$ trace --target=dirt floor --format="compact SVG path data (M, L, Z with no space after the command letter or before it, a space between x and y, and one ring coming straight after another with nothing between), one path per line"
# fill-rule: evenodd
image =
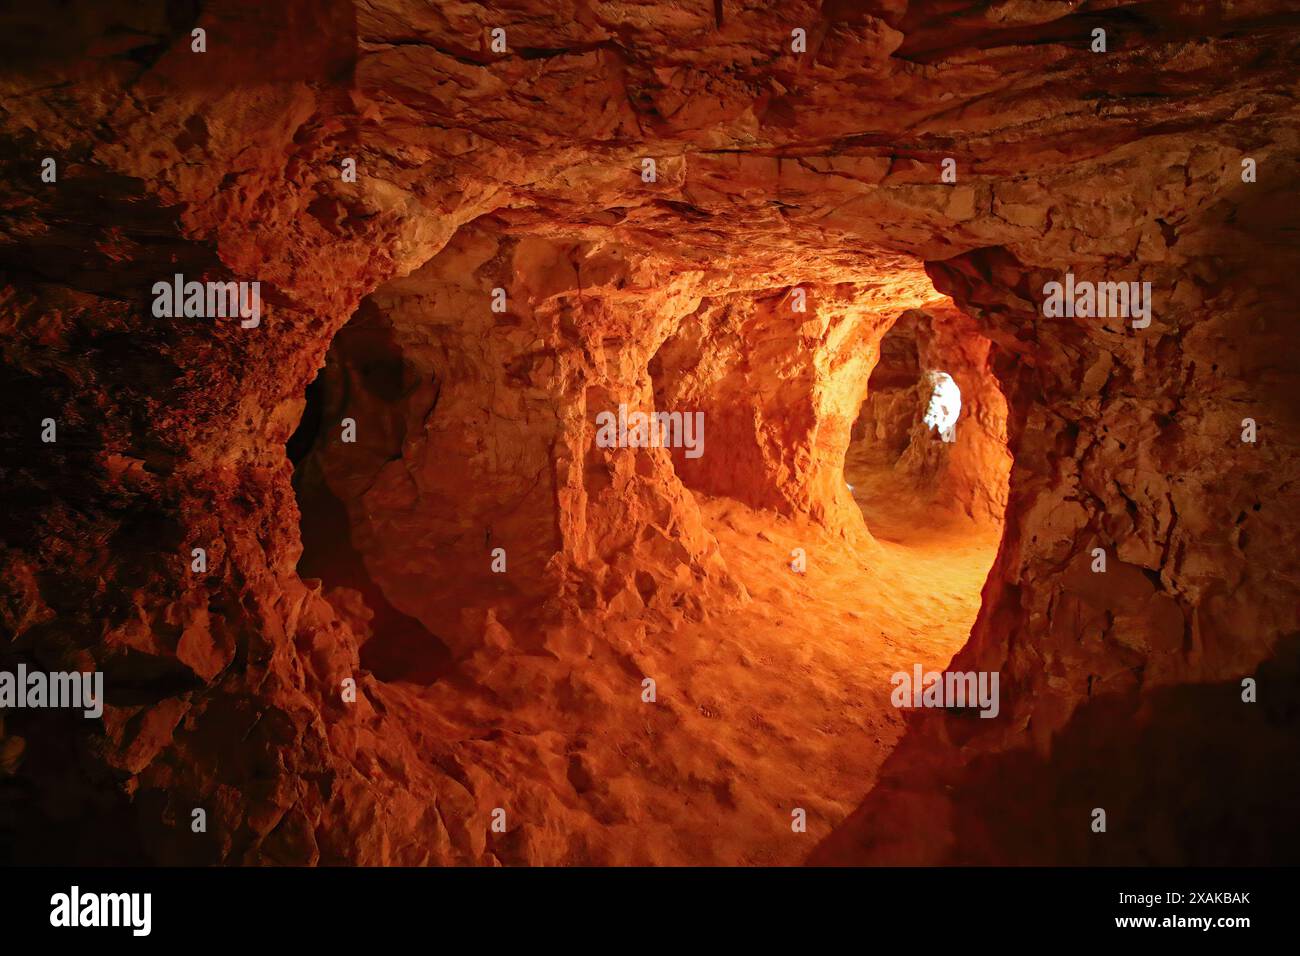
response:
M904 729L900 712L890 704L890 676L915 664L942 669L965 641L979 608L981 588L997 547L998 534L932 508L920 514L905 505L910 496L857 450L850 457L847 474L876 538L857 545L721 498L699 502L729 566L752 598L739 610L704 614L703 619L670 629L645 625L613 626L588 645L587 665L574 669L571 646L548 653L484 652L432 685L383 684L383 703L429 733L425 758L444 768L453 763L480 805L486 795L506 810L508 833L489 837L489 850L502 862L686 865L796 864L862 800ZM807 572L796 575L788 564L796 546L807 552ZM641 699L646 675L657 683L654 703ZM806 811L806 833L791 828L797 807Z

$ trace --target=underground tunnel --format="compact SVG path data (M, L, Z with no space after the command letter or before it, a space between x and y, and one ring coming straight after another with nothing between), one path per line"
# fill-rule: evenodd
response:
M327 30L300 31L307 4L201 3L202 53L174 4L70 4L59 37L7 56L0 122L0 259L6 510L0 524L0 670L103 673L104 713L89 720L0 700L0 856L7 861L242 865L1166 865L1294 863L1300 620L1296 539L1300 342L1292 326L1300 119L1292 92L1298 20L1278 2L1212 10L1172 3L952 7L932 4L519 4L508 10L405 3L332 4ZM204 288L193 304L160 311L153 287Z

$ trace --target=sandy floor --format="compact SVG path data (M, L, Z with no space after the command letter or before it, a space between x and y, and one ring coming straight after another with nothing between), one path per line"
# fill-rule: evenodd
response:
M754 792L755 813L766 811L782 825L775 829L766 817L726 828L734 856L718 862L797 863L810 846L790 834L790 808L807 809L809 838L815 843L862 800L904 728L899 712L889 703L891 674L919 663L928 669L944 667L966 640L979 608L981 590L998 543L996 531L977 531L960 518L909 512L885 480L870 481L860 472L854 489L879 537L870 555L768 515L759 515L725 500L702 503L729 565L755 600L731 621L713 654L700 659L676 658L666 663L695 699L728 700L735 713L716 728L715 738L726 750L745 755L741 777ZM786 563L793 547L805 547L809 564L804 575L793 575Z
M509 807L511 834L489 838L489 848L504 863L697 865L796 864L862 800L904 728L900 714L890 703L890 676L915 664L941 669L964 642L977 613L982 585L995 553L998 535L932 511L918 515L899 503L908 499L865 462L850 460L848 472L877 540L859 551L823 532L719 499L699 502L732 572L741 579L753 600L737 611L704 611L703 619L669 629L616 621L598 637L573 635L587 653L556 647L556 654L491 654L425 689L393 683L386 702L390 710L409 710L408 725L429 727L430 754L442 754L450 737L465 785L479 805ZM789 569L790 551L805 548L809 566L802 576ZM649 674L658 686L654 704L641 701L641 680ZM806 833L791 830L793 809L806 811Z

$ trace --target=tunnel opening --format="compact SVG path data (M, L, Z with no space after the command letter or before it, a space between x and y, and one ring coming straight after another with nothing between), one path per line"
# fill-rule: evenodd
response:
M344 499L354 486L364 455L383 454L400 456L402 401L414 387L415 373L404 363L389 323L367 301L331 342L324 366L306 389L303 414L285 449L294 469L292 484L299 508L302 551L296 570L309 585L318 584L324 597L361 640L361 664L381 679L429 684L446 675L452 655L446 644L417 618L395 607L373 576L354 538L354 525ZM361 397L375 409L388 409L388 414L370 414L360 428L354 416ZM357 463L349 470L349 457Z
M852 428L850 444L845 459L845 477L875 539L906 543L937 535L998 536L1006 509L1011 458L1007 445L1007 404L988 362L990 343L966 324L948 322L955 309L905 310L883 336L864 400Z
M990 344L959 311L945 303L904 311L882 337L863 403L854 423L844 465L844 478L871 534L902 577L931 582L930 599L963 642L979 612L983 588L1001 541L1012 459L1007 447L1007 404L989 363Z

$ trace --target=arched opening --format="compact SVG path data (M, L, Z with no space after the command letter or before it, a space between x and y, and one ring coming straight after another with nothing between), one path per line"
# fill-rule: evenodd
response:
M304 412L285 449L294 467L293 487L299 507L302 550L297 571L308 584L318 582L324 596L361 639L361 664L382 679L428 684L446 672L451 655L443 641L417 618L398 609L375 579L355 538L346 500L354 487L365 482L365 463L400 454L405 399L418 385L418 375L403 359L389 322L367 301L331 343L325 365L306 390ZM368 409L358 428L360 408Z
M845 460L845 479L873 537L901 581L925 581L937 621L956 638L955 653L978 614L982 589L1000 542L1011 460L1006 439L1007 405L988 363L990 345L954 307L943 305L905 311L883 337Z

